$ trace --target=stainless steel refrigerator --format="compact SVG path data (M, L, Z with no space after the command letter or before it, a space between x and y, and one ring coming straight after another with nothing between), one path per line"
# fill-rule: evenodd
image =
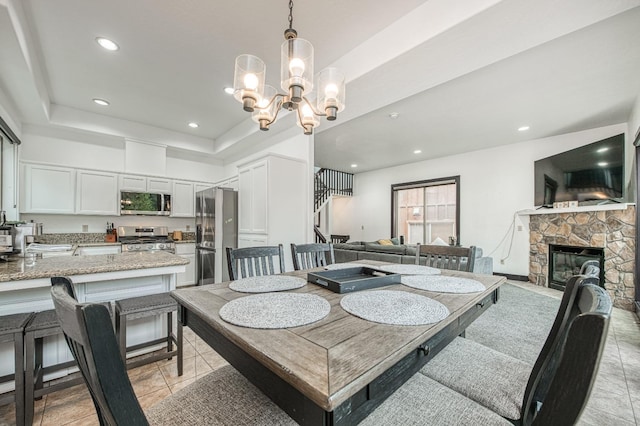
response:
M237 219L238 203L237 192L229 188L215 187L196 192L196 279L197 285L216 283L229 280L226 256L226 247L237 248L238 236L238 224Z

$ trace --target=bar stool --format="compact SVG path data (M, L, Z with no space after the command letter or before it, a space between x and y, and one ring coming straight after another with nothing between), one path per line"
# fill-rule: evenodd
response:
M115 303L115 314L116 334L121 355L128 369L151 363L163 359L171 359L177 355L177 367L179 376L183 375L183 331L181 322L177 320L177 335L173 333L173 311L177 312L178 305L174 298L168 293L161 293L118 300ZM167 314L167 336L128 347L126 343L127 321L146 317ZM155 345L166 342L167 351L135 359L127 363L126 356L127 352ZM176 349L172 348L175 342Z
M19 314L6 315L0 317L0 343L13 342L14 348L14 359L15 364L14 373L0 377L0 383L5 383L11 381L15 381L15 389L12 393L10 392L0 395L0 404L5 404L11 402L15 402L15 409L16 425L24 424L25 420L24 357L24 329L34 313L21 313Z
M47 394L83 383L83 377L78 377L59 382L54 385L43 387L43 378L45 374L56 372L77 365L74 360L43 367L43 345L45 337L63 335L62 330L59 325L54 309L35 313L25 328L25 357L26 361L25 378L25 424L32 424L34 413L34 400L38 399Z

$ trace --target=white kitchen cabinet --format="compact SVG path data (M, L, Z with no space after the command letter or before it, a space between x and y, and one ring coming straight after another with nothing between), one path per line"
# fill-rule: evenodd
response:
M172 181L168 179L159 178L155 178L149 177L147 180L147 191L155 193L171 194L172 187L171 186Z
M236 191L238 190L239 186L239 177L237 176L235 176L228 181L227 187L231 188Z
M239 170L239 233L267 233L268 209L268 196L267 198L268 184L269 161L265 159L254 163L244 167Z
M21 213L73 214L75 211L75 195L76 173L75 169L71 168L34 164L24 164L22 170L23 176L21 188Z
M264 246L268 244L268 236L265 234L238 234L238 248L253 247L260 246Z
M172 188L172 181L168 179L162 178L141 176L139 175L119 175L119 185L120 191L141 192L147 192L167 194L171 194Z
M286 253L291 243L305 243L308 230L311 202L308 192L307 164L301 160L272 154L252 162L239 166L238 184L239 206L239 247L283 244ZM284 256L287 270L291 269L290 256Z
M194 183L194 194L200 191L216 186L215 184L211 183L205 183L198 182Z
M173 181L172 208L171 217L194 217L195 204L194 185L192 182L182 181Z
M190 263L185 266L185 272L177 273L177 281L176 286L179 287L196 284L196 279L195 256L196 256L195 243L180 243L176 245L176 254L190 261Z
M99 215L104 215L115 216L119 214L118 175L114 173L90 171L86 170L77 170L76 174L77 178L76 191L76 214Z
M147 183L146 177L142 176L130 175L119 175L119 187L121 191L140 192L145 192Z

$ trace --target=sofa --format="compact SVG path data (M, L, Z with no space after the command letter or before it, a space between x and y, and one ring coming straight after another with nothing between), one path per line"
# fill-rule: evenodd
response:
M415 264L416 252L416 246L412 245L398 244L381 244L377 241L371 242L367 242L355 241L357 242L339 243L333 244L336 263L353 262L360 260L372 260L408 264ZM493 259L490 257L483 257L483 252L481 248L476 247L476 257L474 264L473 273L493 275Z

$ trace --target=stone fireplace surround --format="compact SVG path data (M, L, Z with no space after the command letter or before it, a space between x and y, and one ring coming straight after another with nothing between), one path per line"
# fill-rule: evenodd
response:
M627 310L633 311L635 294L634 281L636 236L635 205L624 205L587 206L570 209L562 209L540 210L527 213L530 217L529 226L530 232L529 281L540 286L548 287L549 244L585 247L599 247L604 249L605 282L604 287L608 292L615 306Z

